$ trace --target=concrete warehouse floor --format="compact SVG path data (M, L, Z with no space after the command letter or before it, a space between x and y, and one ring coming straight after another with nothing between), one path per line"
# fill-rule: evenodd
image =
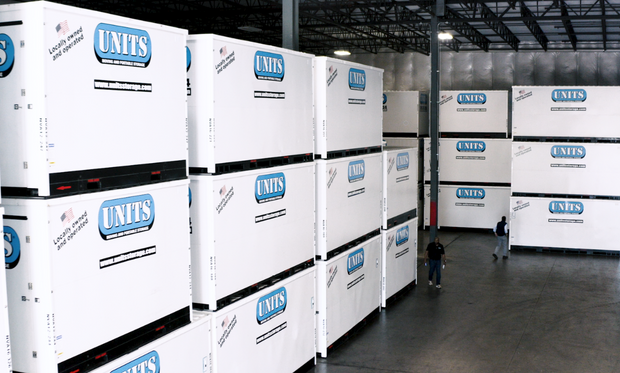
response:
M423 255L430 232L420 230L418 254L418 285L383 311L367 325L324 359L318 359L316 366L309 371L318 373L427 372L619 372L620 367L620 260L615 256L594 256L511 251L509 260L494 260L492 255L496 242L493 233L461 232L439 232L449 263L442 274L442 290L428 285L428 268L423 265Z

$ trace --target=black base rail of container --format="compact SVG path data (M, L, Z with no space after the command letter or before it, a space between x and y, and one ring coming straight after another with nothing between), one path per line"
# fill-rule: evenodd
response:
M379 314L381 306L374 309L359 322L348 331L344 335L339 338L327 348L327 353L328 355L347 341L348 339L356 334L365 327L368 323L376 318ZM319 352L316 357L321 357Z
M586 255L610 256L614 256L616 257L620 256L620 251L606 250L602 249L580 248L563 248L559 247L537 246L533 246L511 245L510 247L511 251L534 251L538 253L548 253Z
M413 209L411 210L391 218L387 220L387 227L388 229L394 227L417 217L417 209Z
M391 296L386 299L386 307L393 304L399 300L403 297L413 289L413 287L417 286L417 280L413 280L413 281L406 285L401 289Z
M382 135L385 138L410 138L415 139L413 138L418 138L418 133L416 132L398 133L400 132L383 132Z
M620 143L620 138L608 138L586 137L552 137L530 136L513 136L513 142L556 142L579 143Z
M190 307L188 306L160 319L115 339L78 355L58 364L58 373L72 373L76 372L83 373L91 371L139 348L163 336L190 324L191 320L190 315ZM95 322L102 322L97 319ZM113 319L108 321L115 322Z
M508 132L448 132L441 132L440 135L441 138L452 138L459 139L457 138L472 139L484 138L493 139L510 139Z
M359 237L332 250L327 253L327 260L328 260L354 247L359 245L364 242L380 234L380 229L378 228ZM316 259L321 260L320 256L317 256Z
M281 166L304 163L313 161L314 157L312 153L303 153L305 154L300 154L267 158L221 163L215 165L215 170L199 167L189 167L189 173L196 175L205 174L212 174L216 175L260 169Z
M540 198L566 199L587 199L610 200L620 200L620 196L591 195L575 194L553 194L537 193L533 193L513 192L512 197Z
M368 147L351 149L332 151L327 152L326 160L335 159L349 157L363 155L378 153L382 152L382 148L380 145L375 147ZM316 153L315 158L317 159L321 159L321 155Z
M217 300L216 303L217 310L218 310L231 304L247 297L263 289L273 285L306 269L314 266L314 259L309 259L309 260L290 268L263 280L253 285L247 287L227 296ZM210 310L209 305L200 303L193 303L193 308L197 310Z
M315 366L315 362L314 356L300 367L293 372L294 373L305 373Z
M482 187L511 187L511 183L489 182L472 182L468 181L464 182L458 181L440 181L438 185L451 186L472 186L477 187L475 186ZM426 180L424 185L430 185L430 181Z
M54 173L49 175L50 197L58 197L131 187L183 179L187 178L186 160L174 161L116 167ZM42 197L47 198L47 196L39 196L39 189L15 187L1 187L2 196L9 197Z

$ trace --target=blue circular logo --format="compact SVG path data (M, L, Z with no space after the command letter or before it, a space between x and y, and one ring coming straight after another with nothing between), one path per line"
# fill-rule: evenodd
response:
M186 71L190 71L189 70L191 66L191 53L190 49L186 46Z
M12 269L18 264L20 257L21 250L19 237L18 236L14 229L8 226L4 226L4 241L5 261L5 265L6 269Z
M384 92L383 97L383 104L386 104L387 102L387 96Z
M0 32L0 79L9 75L14 65L15 54L15 50L13 42L9 36Z

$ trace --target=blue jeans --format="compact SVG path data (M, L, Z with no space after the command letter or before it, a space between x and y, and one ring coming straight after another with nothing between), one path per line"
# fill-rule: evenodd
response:
M507 236L505 235L503 236L497 236L497 242L498 242L494 252L494 254L498 255L500 248L504 247L503 248L503 256L507 256L508 252L507 247Z
M433 275L436 269L437 272L436 281L436 285L440 285L441 281L441 260L435 260L429 259L430 264L429 267L429 281L432 281Z

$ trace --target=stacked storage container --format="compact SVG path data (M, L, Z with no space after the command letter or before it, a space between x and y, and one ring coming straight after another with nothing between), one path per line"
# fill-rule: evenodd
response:
M46 2L37 2L0 6L0 18L3 59L0 72L0 161L4 214L4 241L13 370L24 372L86 372L101 367L191 322L190 254L189 250L186 109L184 82L186 31Z
M620 130L617 125L620 109L614 102L620 95L620 87L532 87L513 87L513 124L511 222L510 242L511 248L530 248L556 250L572 250L618 252L618 245L608 238L608 233L615 230L615 218L620 211L620 193L617 187L620 178L616 161L620 155Z
M417 160L418 150L416 146L412 148L384 148L383 155L383 202L382 225L382 288L381 297L382 307L386 307L389 299L403 289L414 283L417 277L417 201L418 183Z
M191 234L193 305L198 309L211 311L213 319L212 340L214 372L250 371L267 364L273 372L290 372L315 359L315 320L314 316L315 279L314 256L315 177L313 131L313 56L284 49L213 35L191 35L188 39L188 52L191 57L188 73L188 90L191 197ZM297 347L294 354L289 348L294 343Z
M9 317L8 310L5 268L3 266L0 272L0 337L2 340L4 350L0 355L0 373L8 373L12 372L12 367L11 344L9 328ZM2 237L4 243L5 255L10 255L10 247L9 245L13 238L11 232L4 232L4 226L3 222L4 208L0 206L0 237Z
M380 308L380 266L381 240L380 233L382 208L381 97L383 81L383 70L363 65L319 56L315 61L316 158L317 255L317 352L325 357L329 348L347 332L364 320L367 315Z
M510 183L510 149L511 141L508 137L508 91L440 91L439 129L442 137L439 141L439 181L438 226L449 227L490 229L504 216L509 217ZM430 200L430 140L425 142L425 199ZM429 226L430 203L425 203L425 225Z
M417 179L418 185L418 206L423 206L424 174L423 176L424 166L423 162L424 158L424 138L428 137L429 133L429 99L428 92L424 91L385 91L383 94L383 139L387 147L414 147L418 149L418 175ZM418 224L422 226L423 220L423 214L424 209L418 209L417 213L418 217Z

